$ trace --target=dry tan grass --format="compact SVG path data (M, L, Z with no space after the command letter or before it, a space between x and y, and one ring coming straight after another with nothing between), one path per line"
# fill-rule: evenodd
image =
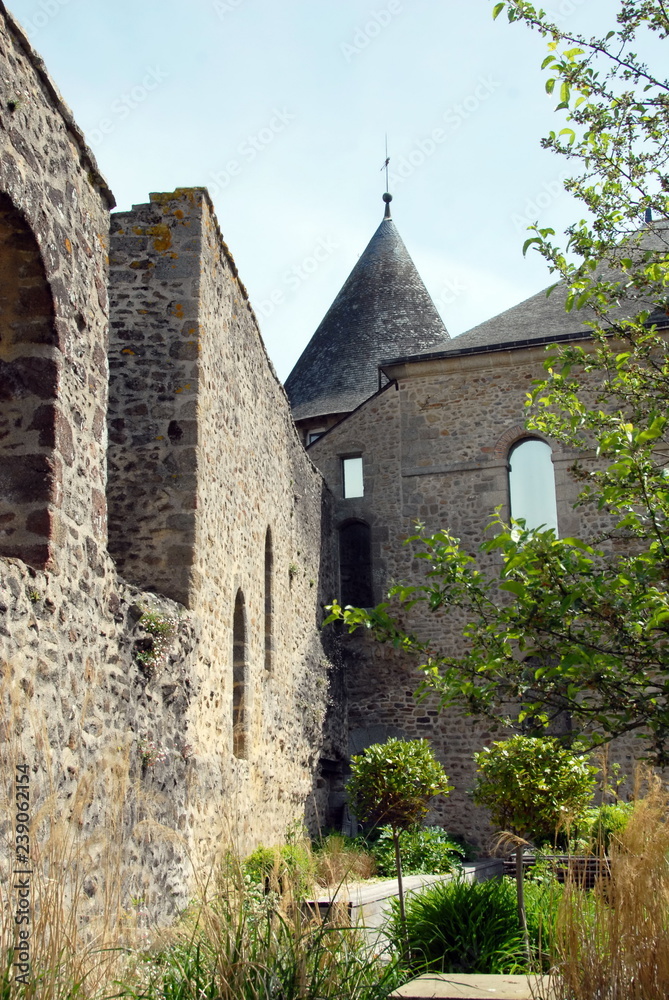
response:
M567 886L559 914L556 946L558 957L557 981L558 995L573 1000L665 1000L669 995L669 794L657 776L646 773L643 777L644 793L638 798L627 828L610 846L608 862L610 876L601 878L593 892L585 892L575 882Z
M140 943L147 934L146 919L131 897L140 884L138 868L128 861L129 831L128 805L133 796L130 740L101 752L94 768L80 774L71 782L69 799L63 793L63 763L50 745L45 717L27 707L25 695L6 682L0 688L0 994L4 1000L64 1000L75 995L84 999L108 993L110 984L126 968L128 948ZM30 846L29 884L30 920L26 925L16 923L19 877L14 873L21 865L16 856L17 832L16 774L28 774ZM20 942L20 929L29 931L29 982L24 986L15 978L22 970L7 967L13 950Z
M338 886L347 881L365 880L372 877L376 870L376 863L372 855L360 848L347 844L345 838L332 833L316 857L316 881L323 886Z

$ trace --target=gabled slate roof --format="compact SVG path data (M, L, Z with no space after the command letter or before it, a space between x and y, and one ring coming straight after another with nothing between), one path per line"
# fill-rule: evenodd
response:
M296 419L351 411L379 388L378 366L381 360L396 355L443 349L449 342L449 335L390 216L389 196L385 196L386 212L383 220L287 379L285 386Z
M498 315L451 339L448 345L440 351L420 351L424 361L426 354L445 355L463 352L471 353L505 347L513 348L529 344L589 336L591 329L587 323L596 319L594 312L588 308L566 312L565 307L568 290L566 283L560 282L548 295L548 289L543 290ZM621 253L633 255L637 251L655 250L661 259L669 255L669 222L661 219L647 224L621 248ZM617 308L609 312L610 319L614 322L634 315L644 309L653 308L650 303L632 289L626 289L626 296ZM655 310L650 319L663 327L669 324L669 315ZM621 276L613 267L604 267L600 275L605 279L616 280ZM382 360L388 362L391 355ZM639 250L634 249L637 242Z

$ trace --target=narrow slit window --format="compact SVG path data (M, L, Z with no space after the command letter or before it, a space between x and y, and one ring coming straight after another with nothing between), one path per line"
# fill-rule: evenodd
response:
M545 441L529 438L520 442L512 448L509 454L509 495L511 516L516 520L524 520L527 528L532 529L542 527L551 528L557 533L558 527L555 482L551 448Z
M273 563L274 563L271 531L268 527L266 534L265 547L265 628L265 667L268 672L272 670L273 662L274 643L273 616Z
M363 463L362 456L356 456L342 459L343 489L343 494L344 498L349 498L362 497L364 493L363 470Z
M248 720L247 703L247 651L246 618L243 592L239 590L236 596L233 621L233 687L232 710L233 746L233 756L242 759L246 759L248 754L247 737Z

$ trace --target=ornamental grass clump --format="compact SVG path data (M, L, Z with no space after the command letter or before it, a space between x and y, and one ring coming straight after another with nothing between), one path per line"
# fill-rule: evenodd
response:
M469 882L459 878L447 883L437 883L417 893L409 894L406 904L406 933L408 938L411 970L416 974L428 972L448 973L519 974L550 966L549 943L552 937L562 887L553 880L546 880L542 883L528 882L526 886L527 919L531 948L532 961L528 962L524 936L517 919L515 886L511 879L493 879L482 882ZM403 926L399 918L399 908L395 905L395 912L389 927L389 934L395 948L402 954L404 941Z
M358 840L336 833L331 833L314 845L314 856L316 868L316 881L323 886L338 886L348 881L357 881L372 878L377 872L377 863L371 852Z
M242 868L228 856L222 877L216 880L213 893L205 886L200 899L189 908L178 925L143 956L136 968L134 984L126 984L114 995L132 1000L341 1000L384 1000L402 981L402 975L395 962L380 963L356 928L332 925L296 906L291 893L265 895L261 888L250 886Z
M577 878L568 881L558 916L555 940L556 964L555 979L561 995L574 1000L665 1000L669 994L669 793L656 775L647 775L645 795L637 798L624 830L610 838L605 864L606 871L591 892L585 892Z

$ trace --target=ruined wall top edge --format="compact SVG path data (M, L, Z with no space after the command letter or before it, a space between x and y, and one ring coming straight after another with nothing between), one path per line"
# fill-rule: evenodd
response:
M178 186L173 192L149 192L149 202L133 205L131 211L114 213L115 218L126 215L131 216L143 207L150 204L166 205L180 199L191 199L196 196L202 198L208 208L220 248L241 293L257 333L259 343L269 370L291 413L290 402L283 385L277 374L264 342L258 318L253 308L248 291L242 280L234 257L222 233L212 198L206 186ZM320 474L319 470L307 454L307 462ZM302 444L297 428L294 428L295 435Z
M88 167L90 180L103 197L109 209L113 209L117 202L107 182L101 172L93 153L87 144L83 132L77 124L71 111L47 70L43 60L33 47L26 33L17 20L0 0L0 16L4 19L7 29L13 37L17 45L21 48L53 103L63 119L68 131L82 155L82 159Z

